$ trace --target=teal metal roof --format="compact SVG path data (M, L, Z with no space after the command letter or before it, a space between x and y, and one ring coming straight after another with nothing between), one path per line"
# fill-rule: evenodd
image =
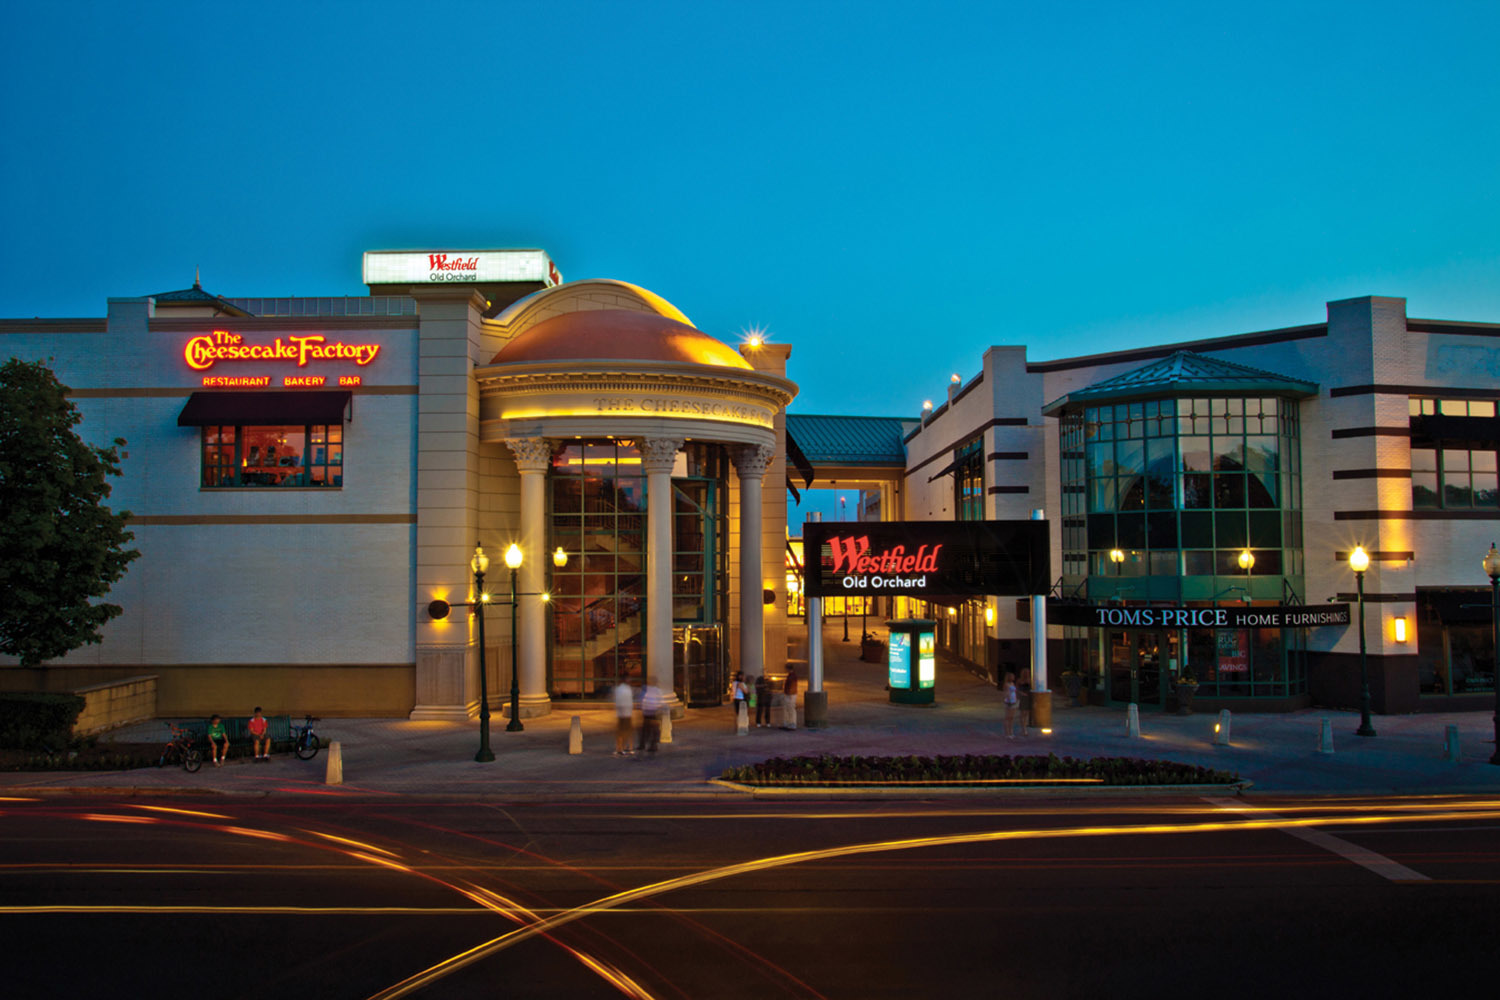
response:
M790 414L786 415L786 431L812 465L860 465L905 467L905 450L903 442L903 425L914 422L903 418Z
M1179 351L1167 357L1069 394L1045 406L1042 413L1051 416L1076 406L1135 399L1205 395L1275 396L1301 398L1318 395L1318 384L1239 364L1186 351Z

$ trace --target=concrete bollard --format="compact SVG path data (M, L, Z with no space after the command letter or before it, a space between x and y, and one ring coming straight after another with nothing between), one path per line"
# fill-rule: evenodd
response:
M747 703L744 700L736 701L736 735L747 735L749 726L748 721Z
M1445 760L1458 763L1461 759L1461 750L1458 724L1450 724L1445 727Z
M672 715L670 711L661 711L658 716L660 724L660 732L658 742L661 744L670 744L673 742L672 733Z
M1332 754L1334 752L1331 719L1324 716L1321 720L1321 727L1319 744L1317 749L1319 753Z
M327 759L325 783L331 785L342 784L343 780L342 755L341 741L332 741L327 748Z
M1137 703L1130 703L1127 708L1126 727L1127 737L1133 739L1141 737L1139 715L1139 709Z
M1214 733L1213 744L1220 746L1231 746L1231 714L1229 709L1222 709L1214 726Z
M583 752L583 741L581 723L581 717L574 714L571 718L568 743L568 754L577 756Z

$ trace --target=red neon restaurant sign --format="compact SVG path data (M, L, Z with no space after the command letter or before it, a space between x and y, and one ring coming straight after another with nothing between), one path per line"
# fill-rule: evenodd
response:
M184 359L190 368L205 372L219 362L290 362L303 368L311 361L351 361L360 366L370 364L380 352L381 344L352 344L341 342L328 343L326 336L316 334L279 337L269 344L246 344L242 335L220 330L191 338L184 346ZM216 387L249 387L268 386L272 380L270 375L248 376L204 376L203 385ZM289 375L282 378L282 385L293 387L321 387L328 383L327 375ZM362 380L361 376L341 375L337 378L339 386L359 386Z

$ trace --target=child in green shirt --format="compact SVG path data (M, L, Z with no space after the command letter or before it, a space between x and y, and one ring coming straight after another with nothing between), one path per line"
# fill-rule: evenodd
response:
M227 757L228 746L229 742L226 729L219 715L215 714L210 717L207 734L213 756L213 762L215 766L220 766Z

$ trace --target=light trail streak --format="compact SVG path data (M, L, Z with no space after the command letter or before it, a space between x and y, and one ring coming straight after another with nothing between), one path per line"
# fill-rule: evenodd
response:
M160 806L136 804L132 804L134 808L163 813L227 820L232 817L222 814Z
M224 905L118 904L43 904L0 906L0 915L53 914L188 915L209 915L224 916L226 912ZM233 915L343 916L356 915L455 915L488 916L470 907L362 907L340 906L317 907L299 906L253 906L235 905L232 910Z
M503 866L471 865L471 870L508 875L516 871L553 871L560 869L587 879L611 890L617 890L620 886L596 874L601 871L647 871L658 874L665 870L696 870L685 864L620 865L616 866L592 865L587 869L553 859L530 850L474 833L456 830L432 823L415 821L403 817L402 821L419 827L474 840L491 847L501 847L517 856L538 859L542 864L517 865L508 860ZM661 906L657 911L714 941L726 951L746 961L750 970L773 983L777 976L794 985L806 994L819 1000L827 1000L823 995L789 970L727 935L672 908ZM601 932L592 931L603 940L613 940Z
M146 817L111 814L86 813L78 817L84 821L150 825L160 823L159 819L155 817Z
M392 857L397 857L394 852L359 841L318 831L302 829L300 832L319 837L335 842L359 848Z
M995 830L853 844L767 857L707 870L634 888L606 897L508 933L454 955L378 993L368 1000L397 1000L448 975L525 940L588 916L612 910L622 905L674 891L753 872L863 854L969 844L1069 838L1153 835L1177 835L1331 825L1329 820L1318 818L1278 820L1244 819L1233 821L1207 821L1194 824L1081 827L1040 830ZM1331 824L1363 826L1410 821L1406 815L1366 815L1334 819ZM1423 814L1423 821L1476 818L1500 818L1500 812L1486 814L1464 811L1455 813Z

